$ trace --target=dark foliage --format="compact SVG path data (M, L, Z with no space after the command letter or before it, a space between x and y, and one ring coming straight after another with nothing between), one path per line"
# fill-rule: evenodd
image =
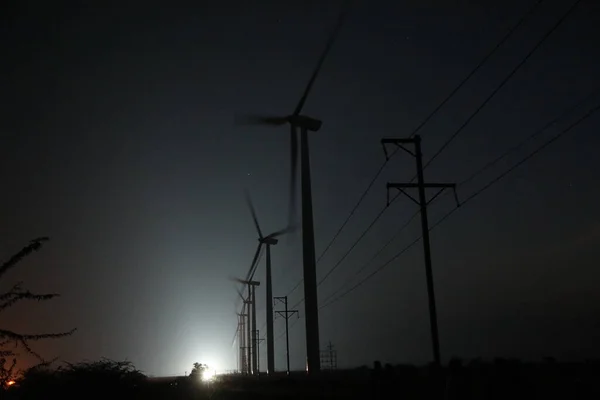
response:
M190 378L193 379L197 380L201 378L204 371L208 370L208 366L206 364L202 364L197 362L193 364L193 368L190 374Z
M18 349L22 349L27 353L37 358L41 365L45 365L48 361L32 349L29 342L47 339L55 339L65 337L74 333L75 329L66 332L50 333L43 333L27 334L14 331L2 325L0 327L0 390L6 387L8 382L15 379L17 371L16 367L17 363ZM11 289L6 292L0 294L0 312L5 310L24 300L37 301L48 301L60 295L55 293L45 294L37 294L23 288L21 282L13 285ZM17 266L17 264L27 256L40 249L44 242L48 241L49 237L41 237L31 241L30 243L6 261L0 265L0 284L7 271Z
M138 370L129 361L115 361L107 359L92 362L83 362L75 364L66 363L62 366L54 369L47 366L35 367L25 372L15 388L10 390L13 399L57 398L83 398L99 396L117 395L125 398L134 396L143 389L146 382L146 376Z

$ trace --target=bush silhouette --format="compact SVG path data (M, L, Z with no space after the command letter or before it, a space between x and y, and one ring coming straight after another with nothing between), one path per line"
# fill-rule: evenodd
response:
M25 372L18 388L14 391L18 399L41 398L75 398L82 396L116 395L125 397L134 395L142 389L146 381L145 375L138 370L128 361L115 361L106 359L98 361L73 364L68 363L56 369L52 369L49 367L33 368Z

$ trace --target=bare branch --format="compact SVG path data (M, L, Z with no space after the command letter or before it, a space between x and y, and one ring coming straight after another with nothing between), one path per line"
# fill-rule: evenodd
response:
M51 299L60 296L56 293L46 294L35 294L29 291L16 291L14 292L10 292L1 296L2 300L6 300L2 303L0 303L0 312L16 303L21 300L29 300L42 301Z
M15 348L20 345L24 348L26 352L38 359L41 365L46 365L52 362L44 360L41 356L30 347L29 342L47 339L57 339L72 335L77 329L64 332L55 333L27 334L18 333L7 329L0 328L0 372L4 377L12 375L16 362L16 358L9 370L5 368L6 362L6 357L18 355L14 350L4 349L1 348L14 342ZM13 286L11 290L5 293L0 294L0 312L12 306L16 303L22 300L44 301L60 296L56 293L42 294L36 294L22 288L22 283L20 282ZM43 243L50 239L47 237L41 237L33 240L26 246L4 263L0 265L0 277L17 264L25 257L33 252L38 250L42 247Z
M34 341L46 339L56 339L72 335L77 329L72 329L71 331L58 333L34 334L21 334L13 332L8 330L0 329L0 338L4 338L13 341L17 344L21 344L25 350L36 358L41 362L46 362L43 357L42 357L30 347L28 341Z
M4 386L6 382L10 380L13 377L14 371L16 364L16 359L13 359L11 365L7 368L5 367L6 363L6 359L2 358L1 360L0 358L0 385Z
M24 248L14 255L7 261L0 266L0 277L25 257L35 251L39 250L43 244L50 239L47 237L41 237L35 239L31 241L29 245L25 246Z
M0 338L11 339L17 341L24 340L35 341L45 339L55 339L64 337L72 335L76 330L76 328L66 332L56 333L34 334L21 334L11 331L3 329L0 329Z
M21 281L13 285L13 286L8 292L1 294L0 295L0 301L3 301L11 297L13 294L14 293L22 292L22 286L23 282Z

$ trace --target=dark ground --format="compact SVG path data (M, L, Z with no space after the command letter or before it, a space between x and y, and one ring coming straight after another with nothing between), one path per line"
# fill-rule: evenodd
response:
M204 383L187 377L156 379L149 379L132 387L112 388L104 384L83 384L78 387L37 387L35 391L24 391L25 386L5 392L1 399L78 398L97 398L114 397L132 399L304 399L383 399L394 398L417 399L499 399L516 398L539 399L559 398L564 399L583 399L600 398L600 363L562 364L547 362L539 364L528 364L498 359L495 363L472 363L466 367L454 362L450 367L438 372L431 368L419 368L412 366L386 366L382 368L363 368L322 373L319 377L309 377L299 372L288 377L282 374L271 377L262 376L258 378L235 375L221 375L214 382Z

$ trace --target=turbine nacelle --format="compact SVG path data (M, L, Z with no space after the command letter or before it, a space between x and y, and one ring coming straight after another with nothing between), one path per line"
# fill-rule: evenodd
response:
M259 242L263 244L272 245L276 245L278 242L278 240L273 237L267 237L265 238L259 239Z
M320 120L303 115L292 115L287 117L290 124L299 128L314 132L319 131L322 125L322 121Z
M245 119L247 124L272 126L272 127L290 124L290 186L288 226L284 229L263 237L252 205L248 193L247 200L259 238L259 243L246 280L251 280L255 271L263 244L271 245L277 243L276 237L295 231L295 212L296 180L298 165L298 134L297 129L301 128L301 145L302 191L303 217L308 215L312 222L312 204L310 188L310 168L308 160L308 144L306 138L306 131L316 132L320 130L323 122L301 114L307 98L348 12L349 0L347 0L334 29L325 47L294 111L289 116L251 116ZM311 374L320 370L317 290L315 281L316 271L314 252L314 235L312 223L306 227L303 233L303 245L306 325L307 371ZM266 282L267 290L267 353L268 373L274 368L273 349L273 322L270 257L267 257L267 277ZM256 359L253 359L253 366L256 367Z
M249 280L245 280L235 277L230 277L229 279L235 282L237 282L246 285L255 286L259 286L261 282L257 281Z

